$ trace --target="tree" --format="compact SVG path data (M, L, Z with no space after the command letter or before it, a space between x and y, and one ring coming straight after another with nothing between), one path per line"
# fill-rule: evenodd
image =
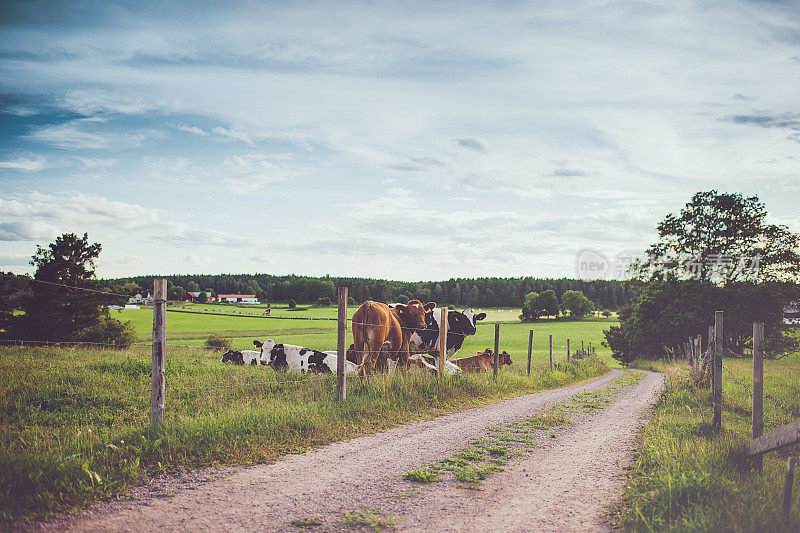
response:
M745 197L738 193L722 193L712 190L696 193L678 215L668 214L657 226L659 238L647 251L647 259L637 267L640 279L665 279L671 276L681 279L698 279L702 281L730 282L750 280L754 281L797 280L800 273L800 236L789 231L786 226L765 223L767 212L765 206L757 196Z
M122 347L129 346L133 339L131 326L123 324L108 316L107 305L124 301L123 297L102 291L95 277L94 262L103 247L98 243L89 243L87 233L80 237L71 232L60 236L45 248L38 246L30 262L36 269L27 298L20 302L24 314L15 318L14 323L6 332L27 340L56 341L68 341L94 339L90 342L113 342Z
M538 307L543 311L543 315L548 316L559 316L559 304L554 290L548 290L541 293L538 300Z
M601 312L602 317L609 318L612 314L611 310L605 309Z
M535 292L530 292L525 297L520 316L521 320L526 321L532 321L540 317L538 305L539 294Z
M200 286L196 281L192 280L187 283L185 287L187 292L199 292L200 290Z
M582 318L590 313L594 310L594 305L581 291L571 290L565 292L562 296L562 309L570 311L570 318L574 319L578 319Z
M175 300L183 300L186 294L186 290L182 287L176 285L168 289L168 299Z
M203 304L208 303L208 296L206 292L204 291L200 291L196 299L197 302Z

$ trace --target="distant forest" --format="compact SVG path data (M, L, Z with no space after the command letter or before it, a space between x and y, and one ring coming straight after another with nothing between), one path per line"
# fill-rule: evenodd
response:
M571 279L543 279L530 277L514 278L456 278L445 281L407 282L365 278L315 277L291 275L279 276L264 274L222 274L217 275L179 275L167 276L170 298L181 298L181 291L212 291L216 294L255 294L261 302L287 302L294 299L297 303L315 303L321 298L327 298L334 303L336 299L336 286L348 286L350 296L358 303L368 299L385 302L404 301L414 298L446 305L480 307L521 307L527 293L553 289L559 298L568 290L579 290L599 308L615 310L627 302L624 282L606 280L586 281ZM137 277L103 280L104 286L117 292L134 293L140 290L144 292L152 291L154 276L135 276Z

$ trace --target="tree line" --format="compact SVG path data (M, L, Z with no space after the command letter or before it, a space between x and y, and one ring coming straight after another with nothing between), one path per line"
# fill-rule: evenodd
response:
M529 293L542 293L552 290L560 300L568 291L581 291L595 308L615 310L628 302L625 286L622 282L611 280L586 281L566 278L555 279L527 277L509 278L490 277L478 278L454 278L444 281L403 282L380 279L324 276L318 277L293 275L245 274L195 275L167 275L169 298L183 299L185 292L210 291L216 294L254 294L263 302L287 302L293 300L300 303L314 303L321 299L335 301L337 286L347 286L350 296L358 303L368 299L385 302L404 301L415 298L424 302L433 301L439 304L460 307L522 307ZM109 290L131 294L152 291L154 276L136 276L128 278L111 279L103 282Z

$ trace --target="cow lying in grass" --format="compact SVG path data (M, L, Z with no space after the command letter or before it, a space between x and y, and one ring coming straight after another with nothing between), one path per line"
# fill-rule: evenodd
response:
M227 363L237 365L241 365L256 366L265 364L267 363L261 360L261 352L252 350L238 350L228 349L222 356L220 363Z
M493 351L487 348L484 352L479 352L474 356L452 360L464 373L473 373L489 371L493 368ZM498 361L498 366L501 370L503 365L512 365L511 356L504 350L499 356Z
M382 347L376 365L376 369L381 372L389 372L394 371L397 366L396 362L389 358L390 343L385 342ZM432 373L436 375L438 372L436 365L430 363L430 359L417 354L409 357L408 361L409 365L415 366ZM352 343L346 352L346 358L347 362L358 365L358 355ZM453 363L446 362L445 368L446 374L451 374L461 372ZM337 355L337 351L324 351L323 353L329 354L335 356Z
M260 356L261 362L270 366L275 370L284 370L315 373L335 373L337 369L337 357L335 353L331 354L300 346L277 343L270 339L264 343L253 341L254 345L261 349ZM357 365L345 360L345 373L357 372Z

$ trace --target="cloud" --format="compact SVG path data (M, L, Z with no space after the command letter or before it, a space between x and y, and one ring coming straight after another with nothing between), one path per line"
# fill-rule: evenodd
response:
M31 259L31 256L21 255L12 255L0 254L0 266L12 267L16 267L20 266L25 267L29 266L29 263Z
M468 138L462 138L456 140L457 144L465 148L476 151L480 152L484 152L488 151L488 144L486 140L476 137L472 137Z
M129 149L139 146L148 135L153 136L159 134L152 130L146 131L135 131L117 132L105 130L100 127L106 122L101 119L94 118L90 119L77 119L65 123L38 128L28 135L29 139L49 144L58 148L76 150L84 149L101 150L113 150L123 148Z
M433 168L446 166L448 163L436 156L412 156L403 162L391 165L390 168L403 171L421 171Z
M178 130L190 133L201 136L208 136L208 133L204 130L196 126L178 125L177 128Z
M240 130L232 128L226 128L221 126L217 126L212 130L214 134L225 137L244 142L249 145L253 146L255 144L250 136L247 132Z
M733 115L722 119L736 124L760 126L766 128L785 128L797 131L800 130L800 113L795 113L785 112L787 113L773 114L764 113L760 114L747 114Z
M29 221L20 220L7 222L0 220L0 241L27 241L45 239L49 239L53 237L57 234L57 230L56 226L40 221Z
M28 173L34 173L46 168L47 159L40 155L36 155L32 157L27 157L21 156L14 160L10 161L0 161L0 169L16 170Z
M185 256L183 260L187 263L193 266L201 266L199 267L206 266L210 262L210 258L202 256L199 256L192 254Z
M108 114L113 113L133 115L145 113L159 109L163 106L155 102L151 95L141 93L137 94L118 88L111 90L96 88L91 89L71 90L58 100L59 105L85 116L93 116L99 114Z
M582 170L577 169L565 168L560 168L553 171L551 175L555 177L570 177L585 176L586 172Z
M223 181L228 189L235 194L250 194L261 189L267 184L285 182L292 173L280 162L272 162L264 154L249 154L245 155L234 155L223 161L217 172L223 176Z

